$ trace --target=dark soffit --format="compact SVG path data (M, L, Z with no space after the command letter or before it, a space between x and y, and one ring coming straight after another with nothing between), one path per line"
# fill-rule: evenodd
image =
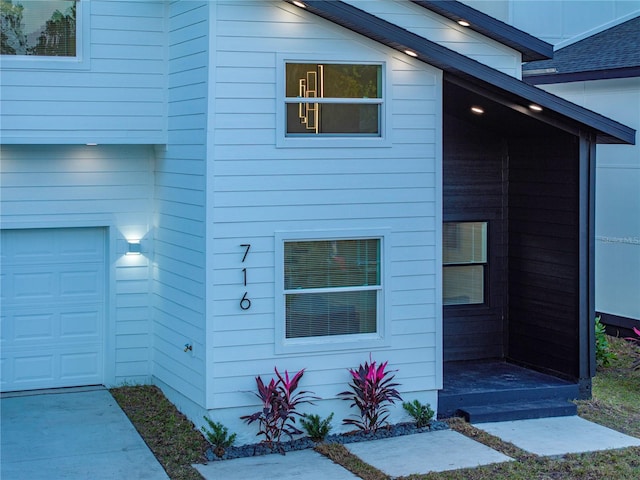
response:
M627 126L535 87L413 33L405 29L344 2L335 0L304 0L305 10L327 20L401 52L410 50L416 54L419 60L436 67L470 85L475 84L487 91L495 93L493 100L498 101L525 115L534 115L527 106L534 103L543 108L543 113L534 114L537 119L576 134L582 131L595 133L597 143L618 143L635 144L635 130ZM283 0L292 4L294 0Z

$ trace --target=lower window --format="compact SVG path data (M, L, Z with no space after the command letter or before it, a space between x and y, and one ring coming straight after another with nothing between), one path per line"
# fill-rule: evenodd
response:
M381 238L366 238L364 239L296 240L284 241L284 283L285 339L344 335L375 334L378 330L382 289L381 274Z
M487 222L448 222L443 225L443 305L458 305L481 304L485 303L485 288L487 264Z

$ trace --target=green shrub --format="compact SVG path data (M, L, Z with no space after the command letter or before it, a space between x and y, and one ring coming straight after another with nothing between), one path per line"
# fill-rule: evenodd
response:
M219 457L223 456L226 448L232 446L236 438L236 433L229 435L228 430L225 426L218 422L214 422L209 417L204 416L205 421L208 423L209 427L203 426L201 428L207 439L212 444L214 454Z
M402 406L409 415L415 420L416 426L420 428L428 426L435 413L431 408L429 404L421 404L417 399L412 402L403 402Z
M319 415L313 414L305 414L300 420L301 425L309 437L316 442L320 442L324 440L332 428L331 423L334 414L332 412L326 419L322 419Z
M606 367L610 365L611 361L615 359L616 357L615 353L611 351L609 343L606 336L605 327L601 322L599 315L595 320L596 355L596 359L598 367Z

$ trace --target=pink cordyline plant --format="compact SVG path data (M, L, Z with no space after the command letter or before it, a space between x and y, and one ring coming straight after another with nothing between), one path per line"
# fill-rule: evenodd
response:
M239 417L248 423L259 422L259 431L256 435L264 435L264 442L273 449L275 445L280 447L281 438L284 433L291 438L294 435L304 433L295 426L296 418L303 415L295 409L302 403L310 403L317 398L307 391L296 391L299 383L304 373L304 368L290 378L286 369L283 376L275 367L276 379L272 379L268 384L264 383L260 376L256 377L256 381L258 392L254 394L261 400L261 409L253 414Z
M389 415L388 406L402 400L400 394L396 388L399 384L392 382L394 375L390 375L390 371L385 371L388 362L384 362L379 365L370 358L370 362L366 362L357 369L348 369L353 379L350 384L351 390L342 392L337 395L341 398L352 402L350 406L359 408L359 416L355 418L347 418L343 420L343 424L352 425L367 433L374 432L384 424Z
M635 343L639 348L640 346L640 330L636 327L632 328L633 332L638 336L636 338L632 337L626 337L625 339L629 341L635 342ZM638 354L637 349L635 353L635 358L632 362L632 368L636 370L640 370L640 354Z

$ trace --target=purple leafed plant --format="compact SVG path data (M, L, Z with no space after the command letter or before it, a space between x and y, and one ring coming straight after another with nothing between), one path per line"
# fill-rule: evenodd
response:
M637 347L640 347L640 329L633 327L633 331L638 337L627 337L624 339L635 343ZM636 370L640 370L640 355L637 350L633 354L635 358L632 362L632 368Z
M256 381L258 392L254 394L262 401L262 409L253 414L239 417L250 424L258 420L260 429L257 435L264 435L264 441L270 448L274 449L274 444L279 446L282 435L286 433L291 439L293 435L304 433L295 426L296 418L303 415L296 410L301 403L312 403L312 399L317 399L309 391L296 391L299 383L304 373L304 368L291 378L286 370L283 376L275 367L276 379L272 379L267 385L263 382L260 376L256 377Z
M345 418L342 424L355 426L366 433L374 432L384 424L389 415L388 406L402 400L400 394L396 388L399 384L392 382L395 375L390 375L391 371L385 371L388 361L378 365L370 357L370 362L360 366L356 369L348 369L353 379L350 384L351 390L342 392L337 395L341 398L352 402L350 406L359 408L359 418Z
M626 337L626 340L632 341L637 343L640 347L640 329L636 328L637 327L632 327L633 332L637 335L637 338L631 337Z

